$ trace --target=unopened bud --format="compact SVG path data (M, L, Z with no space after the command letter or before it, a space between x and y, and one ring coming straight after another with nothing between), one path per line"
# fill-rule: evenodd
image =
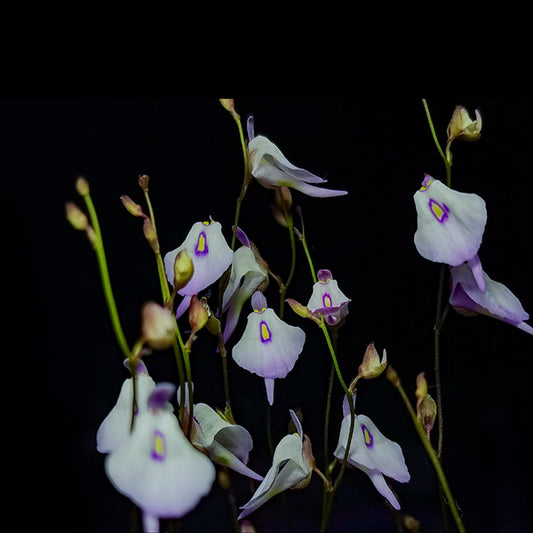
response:
M147 302L142 309L142 339L153 348L158 350L165 349L171 346L175 339L175 319L171 312L166 308L154 302Z
M319 325L321 324L320 319L313 314L310 309L297 301L288 297L284 302L288 303L291 308L295 313L304 318L307 318L312 320Z
M359 368L359 376L364 379L372 379L378 377L384 371L387 366L387 356L386 351L384 348L382 358L380 362L379 355L373 343L370 343L367 347L365 352L363 361Z
M72 202L68 202L66 205L66 218L75 229L80 230L86 230L89 225L87 217L81 210L77 205Z
M78 177L75 184L77 192L82 196L87 196L90 192L89 185L86 179L82 177Z
M219 101L224 108L236 119L240 118L237 112L236 112L233 99L219 99Z
M124 206L128 211L131 214L136 217L145 216L141 206L133 201L129 196L123 194L120 198Z
M231 490L231 479L227 470L224 466L223 468L220 468L217 474L217 479L219 484L223 489L227 490Z
M433 427L437 411L437 407L436 403L433 399L427 392L427 382L423 372L418 375L416 380L417 386L415 393L417 400L416 410L418 419L424 428L424 429L429 440L430 437L430 433Z
M176 256L174 263L174 278L173 282L174 288L177 291L185 287L190 280L194 272L194 265L191 258L186 250L181 250Z
M386 378L396 387L400 387L400 380L398 375L396 371L394 370L392 366L388 365L386 369L385 374Z
M283 186L275 189L275 204L271 206L272 213L275 219L280 225L284 227L288 227L289 217L291 216L290 211L292 203L292 198L291 193L289 188Z
M140 175L138 179L138 181L139 185L144 192L148 192L149 188L149 176L147 175Z
M207 323L211 314L209 307L206 300L204 298L200 299L195 295L193 295L190 302L188 315L189 321L191 328L191 335L193 335L198 331L202 329Z
M154 251L154 252L159 253L160 249L159 247L159 243L156 230L151 221L149 217L144 218L143 230L144 234L148 242Z
M475 112L476 120L472 120L467 110L462 106L456 106L447 129L448 137L448 144L452 142L455 139L466 141L474 141L480 138L480 134L482 126L482 121L480 113L476 108Z

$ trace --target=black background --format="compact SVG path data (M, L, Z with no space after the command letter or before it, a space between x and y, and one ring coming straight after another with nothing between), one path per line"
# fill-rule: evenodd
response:
M136 177L143 172L151 175L151 191L163 254L181 244L193 222L210 217L221 222L228 241L243 173L242 154L235 122L214 98L109 98L5 99L0 101L4 259L4 328L3 375L7 393L4 404L9 426L2 439L13 519L33 531L35 523L59 531L128 531L132 505L112 488L103 470L104 457L95 450L95 431L114 403L122 381L128 377L108 317L94 254L84 236L65 222L64 207L69 200L83 204L74 189L75 177L86 176L100 218L112 283L126 337L132 345L138 334L142 302L161 299L153 255L143 236L140 221L128 215L118 198L125 193L143 204ZM439 266L419 257L413 243L417 217L412 198L426 172L444 180L444 165L432 141L420 97L395 100L236 98L236 106L243 119L254 114L256 134L264 134L279 146L291 162L328 179L328 187L350 191L345 198L311 198L294 191L293 200L302 208L315 268L329 268L351 301L350 313L339 337L339 359L346 381L355 375L368 342L387 352L413 402L416 374L425 370L433 393L433 327ZM442 334L442 364L444 396L444 467L468 531L529 531L532 338L523 331L488 317L465 318L450 311ZM455 104L480 109L483 117L482 139L474 143L453 143L452 185L459 191L477 193L487 201L488 221L479 254L486 273L510 287L527 311L533 309L531 218L533 162L531 147L533 100L427 98L441 144ZM442 531L435 475L397 392L384 377L360 384L356 411L370 416L385 435L401 444L412 479L407 485L392 482L405 512L421 521L422 531ZM273 432L276 443L286 432L289 408L302 408L304 431L310 436L317 460L322 467L323 412L330 361L320 330L287 309L285 320L306 330L307 345L288 378L276 381ZM395 531L394 518L364 473L348 470L337 497L330 531ZM274 195L254 181L244 201L240 223L276 273L287 276L290 247L286 230L274 222L269 207ZM229 362L234 415L255 437L250 466L263 475L270 465L265 430L266 397L262 380ZM221 368L213 339L204 331L194 347L192 363L197 401L223 407ZM217 486L183 522L182 531L232 531L225 494ZM316 531L322 482L315 475L306 489L286 493L294 531ZM178 382L172 351L153 354L145 361L154 379ZM287 295L306 303L313 283L303 253L299 247L296 277ZM279 497L256 512L265 532L288 530ZM337 383L331 421L331 442L335 445L341 418L340 391ZM235 474L234 487L238 506L249 500L248 481ZM265 293L271 307L278 307L277 287L273 281ZM231 340L236 343L245 318Z

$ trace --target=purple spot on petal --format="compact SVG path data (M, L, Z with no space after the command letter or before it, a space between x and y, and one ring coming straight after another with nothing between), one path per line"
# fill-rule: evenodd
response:
M151 456L152 460L160 462L165 460L166 449L165 437L163 433L158 430L154 430L152 439Z
M428 206L434 217L438 220L438 222L442 224L445 223L449 216L448 214L450 210L446 205L447 204L442 204L442 205L432 198L429 199Z
M272 335L267 323L265 321L261 321L259 327L259 329L260 339L262 343L270 343L272 340Z
M198 256L202 256L207 254L209 250L208 248L207 241L206 233L203 231L199 234L198 239L195 248L195 254Z
M362 433L363 431L364 442L367 448L372 448L373 446L373 437L369 430L368 429L363 423L361 426Z

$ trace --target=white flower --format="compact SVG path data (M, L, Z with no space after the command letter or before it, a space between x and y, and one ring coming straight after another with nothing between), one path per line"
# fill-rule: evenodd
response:
M209 459L193 447L183 433L175 415L166 408L167 401L175 391L174 385L161 383L156 386L148 401L149 408L137 416L133 431L127 440L106 457L105 466L106 474L116 489L129 498L143 511L145 525L149 524L150 531L157 531L158 518L182 517L196 507L202 497L208 494L215 478L215 468Z

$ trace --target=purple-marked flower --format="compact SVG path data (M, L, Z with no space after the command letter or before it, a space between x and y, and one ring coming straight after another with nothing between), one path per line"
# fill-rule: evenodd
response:
M246 235L239 227L236 234L243 245L234 252L230 276L228 284L224 292L222 302L222 311L227 312L226 321L223 337L224 343L228 340L236 327L240 314L243 305L261 285L267 281L268 277L268 273L265 269L257 260Z
M193 274L189 282L177 293L185 297L176 312L178 318L186 310L193 295L197 294L219 279L230 265L233 258L233 252L224 239L220 222L208 221L194 223L185 240L178 248L167 253L164 258L165 271L169 283L173 284L174 278L174 262L176 257L181 250L185 249L192 260L194 268Z
M317 272L317 277L318 281L313 286L313 292L306 307L314 314L322 314L327 324L334 326L341 323L348 313L348 304L351 300L342 292L338 286L338 282L332 277L332 272L326 269L322 269Z
M249 432L242 426L230 423L208 405L204 403L194 404L194 412L191 439L194 446L205 451L214 462L224 465L241 474L256 480L260 481L264 478L246 466L249 458L249 454L253 447L253 441Z
M278 378L284 378L293 367L302 351L306 335L302 329L288 324L281 320L271 308L267 308L267 302L262 292L256 291L252 296L251 302L254 311L248 315L246 328L241 338L233 348L232 353L233 358L239 366L264 378L269 404L273 405L274 391L274 380Z
M320 184L328 181L290 163L277 146L264 136L254 134L253 117L249 117L247 125L249 142L248 150L251 173L264 188L274 189L283 186L295 189L309 196L322 197L329 197L346 195L348 191L324 189L311 184Z
M487 218L487 213L484 200L476 194L462 193L449 188L439 181L426 174L422 186L414 195L414 199L418 218L417 222L418 226L414 238L415 245L420 255L429 260L454 266L461 264L467 261L479 261L476 257L481 243Z
M238 518L239 520L249 515L271 498L288 489L296 489L306 487L310 480L314 465L308 437L304 436L301 424L294 412L290 410L291 417L296 427L296 433L287 435L281 439L274 452L272 465L250 500L244 505L239 508L243 510Z
M138 414L131 436L106 458L105 465L106 473L111 482L118 491L132 500L143 512L145 531L159 531L159 518L182 517L196 507L202 497L208 494L215 478L215 468L207 457L192 446L183 433L176 416L165 407L168 401L175 392L175 386L168 383L159 383L150 396L147 403L149 408Z
M470 312L487 315L498 319L520 328L528 333L533 334L533 328L524 321L529 320L529 315L523 308L521 303L515 295L503 284L493 280L482 270L482 273L486 287L485 291L480 290L468 263L451 268L452 288L449 303L460 312Z
M380 494L386 498L395 509L400 509L400 504L385 480L384 476L390 477L402 483L409 482L410 476L400 446L383 435L372 421L366 415L356 415L348 459L348 463L366 473ZM343 408L344 416L341 426L338 443L334 453L335 457L342 461L344 457L348 440L351 418L348 404L345 400Z
M96 433L97 450L101 453L108 453L114 450L129 437L131 421L133 396L133 378L128 378L123 383L116 403L100 425ZM142 361L137 364L136 379L136 399L137 401L136 416L145 410L148 398L156 386L154 381L149 375L144 363ZM129 369L128 361L124 361L124 365Z

